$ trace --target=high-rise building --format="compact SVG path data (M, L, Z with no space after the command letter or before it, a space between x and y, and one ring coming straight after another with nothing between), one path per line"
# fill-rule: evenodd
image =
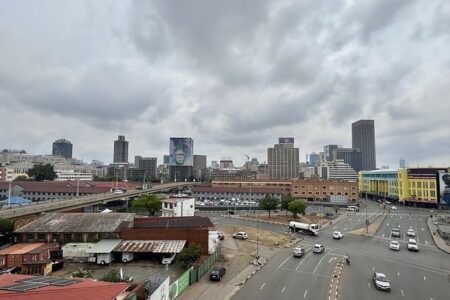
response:
M268 148L268 170L270 179L289 179L298 178L299 174L299 148L294 148L294 138L279 138L279 143L275 144L273 148Z
M319 162L319 154L318 154L314 152L313 152L309 154L309 164L312 165L317 165Z
M220 168L223 169L232 169L234 168L233 161L231 160L220 160Z
M194 177L197 179L201 179L204 174L205 176L205 174L207 167L207 156L205 155L193 155L193 165Z
M144 170L145 178L147 178L153 181L156 177L157 167L157 158L155 157L149 157L135 156L135 168Z
M360 120L352 123L352 148L361 150L362 162L362 170L376 170L376 160L375 137L374 120Z
M360 150L359 149L349 148L337 148L336 151L336 159L334 160L342 160L347 164L349 165L357 172L362 170L362 155Z
M338 149L338 145L326 145L325 147L324 145L324 150L326 161L331 161L336 160L336 150Z
M114 150L113 163L128 163L128 141L125 140L125 136L119 134L118 139L119 140L114 141Z
M168 165L170 164L170 155L164 155L163 158L163 164Z
M171 180L176 181L184 181L193 179L193 161L194 143L192 138L184 137L171 137L170 140L169 150L170 158L170 176Z
M318 174L320 178L327 179L339 179L347 181L358 181L358 175L353 168L342 160L338 159L333 161L328 161L322 164L318 168Z
M71 142L65 139L58 139L60 140L56 140L53 144L52 151L52 155L58 155L63 157L67 159L68 158L72 158L72 152L73 146Z
M404 160L403 158L399 160L399 167L402 168L406 168L406 163L405 158Z

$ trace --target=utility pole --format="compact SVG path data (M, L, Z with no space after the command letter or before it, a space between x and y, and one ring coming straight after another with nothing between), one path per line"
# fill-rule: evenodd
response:
M79 197L79 178L77 181L77 188L76 197Z
M365 211L366 221L365 219L366 223L366 234L368 234L368 229L369 221L367 213L368 206L367 203L367 190L365 194L366 202L366 206Z
M251 186L251 182L249 185L250 191L249 189L250 193L250 203L249 201L250 205L250 216L252 212L252 197Z
M11 202L11 181L9 181L9 185L8 196L8 206L10 206Z
M256 247L257 245L256 252L256 259L259 264L259 220L258 216L259 218L259 212L257 215L257 222L256 226L257 232L257 237L256 235L257 240Z

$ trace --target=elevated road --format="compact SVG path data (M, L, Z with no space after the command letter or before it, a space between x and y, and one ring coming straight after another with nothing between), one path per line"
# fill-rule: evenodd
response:
M3 207L0 211L0 218L11 219L17 218L29 215L52 211L64 211L92 205L101 204L116 200L119 200L123 198L127 198L139 196L143 194L149 194L153 193L166 192L176 188L182 188L194 185L196 183L188 182L181 182L179 183L172 183L156 185L148 189L142 190L130 190L120 194L115 194L111 192L92 195L62 200L49 200L22 206Z

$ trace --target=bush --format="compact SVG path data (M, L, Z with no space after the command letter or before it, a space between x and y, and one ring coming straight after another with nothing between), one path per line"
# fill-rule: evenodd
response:
M85 270L81 267L76 271L72 272L72 276L74 277L81 278L93 278L91 270Z
M199 259L201 257L202 253L202 249L200 245L195 243L191 243L181 251L178 255L178 259L182 264L186 266L191 263L193 263Z

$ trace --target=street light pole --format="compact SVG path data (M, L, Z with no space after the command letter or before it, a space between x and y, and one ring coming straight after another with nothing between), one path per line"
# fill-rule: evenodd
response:
M365 195L366 199L366 206L365 210L366 222L366 234L368 234L368 228L369 222L367 212L368 207L367 202L367 190Z
M257 245L256 252L256 259L259 264L259 222L258 218L259 216L259 212L257 215L257 222L256 226L257 232L257 237L256 235L257 240L256 247Z

